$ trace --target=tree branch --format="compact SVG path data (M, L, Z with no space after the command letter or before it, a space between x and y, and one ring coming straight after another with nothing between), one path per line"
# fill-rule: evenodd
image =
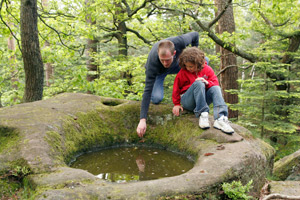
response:
M208 26L208 28L211 28L214 24L218 22L218 21L222 16L225 12L229 6L231 3L232 5L232 0L228 0L228 1L225 6L223 10L219 13L217 17L215 17L215 19L210 22Z
M67 15L63 13L57 12L59 13L52 13L44 12L43 10L39 10L40 14L39 15L44 18L54 18L59 17L63 16L61 17L71 18L75 18L75 16L69 15Z
M131 9L126 0L122 0L122 3L124 3L126 7L127 13L129 18L131 17L135 14L141 9L145 7L148 2L156 1L154 0L146 0L138 7L134 10L131 10Z
M281 24L273 24L262 12L258 11L259 14L263 19L266 23L267 24L271 27L274 28L274 27L278 27L282 26L286 24L290 21L290 18L286 20L286 21Z
M212 30L211 30L207 27L199 20L194 16L191 16L196 22L201 29L207 32L209 37L216 43L223 48L245 59L253 63L257 61L259 59L254 54L248 53L242 50L241 50L234 46L229 43L227 43L222 40L215 35Z
M63 46L64 46L69 49L76 51L79 49L75 49L71 47L70 47L63 42L60 34L57 30L46 23L40 15L38 15L39 18L43 23L44 24L49 28L55 32L56 32L56 33L58 36L59 40ZM76 46L78 47L74 47L76 48L80 48L80 46ZM63 33L63 34L68 35L68 34Z
M215 75L218 76L225 71L230 68L235 67L239 67L236 65L231 65L227 66L221 70Z
M300 36L300 30L297 30L291 33L286 33L279 31L276 29L275 28L275 27L279 27L284 25L291 19L287 19L284 23L280 24L276 24L274 25L262 12L258 11L259 14L263 19L267 25L269 25L270 28L277 34L285 38L289 38L297 36Z
M4 0L1 0L0 9L0 18L2 22L9 30L11 34L17 42L19 50L22 52L22 48L21 48L19 40L15 35L8 24L5 22L3 18L1 13L3 4L4 2Z
M133 33L139 38L145 42L143 43L151 44L151 41L150 41L146 39L142 36L136 31L132 29L128 28L126 30Z
M223 48L245 59L253 63L257 61L259 59L254 54L248 53L244 51L237 48L237 47L225 42L219 38L217 36L209 27L204 25L197 17L197 16L193 14L188 12L170 8L162 7L160 7L154 4L151 4L157 7L158 9L171 11L174 12L178 12L186 15L189 16L194 19L198 26L204 31L206 31L208 36L217 44Z
M10 11L9 12L8 6L6 1L6 10L9 15L17 22L18 25L20 22ZM1 10L1 9L0 8L0 10Z

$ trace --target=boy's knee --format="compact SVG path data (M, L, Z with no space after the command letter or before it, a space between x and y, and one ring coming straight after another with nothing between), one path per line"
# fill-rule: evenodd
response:
M204 87L205 89L205 84L200 80L198 80L193 83L194 84L197 86L195 87Z

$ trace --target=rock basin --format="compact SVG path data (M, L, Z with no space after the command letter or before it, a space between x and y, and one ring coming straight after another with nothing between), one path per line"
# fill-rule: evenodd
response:
M109 146L139 144L140 139L135 132L139 117L140 102L108 98L85 94L65 93L50 99L8 107L0 109L0 131L2 137L9 137L14 136L13 140L2 148L0 154L0 170L7 170L14 164L19 162L31 169L30 181L34 186L36 193L34 199L157 199L163 197L180 195L199 194L205 199L218 198L222 183L240 179L244 184L252 179L254 183L253 194L258 196L260 188L264 185L264 178L267 174L272 172L274 149L266 143L253 137L248 130L235 124L231 124L235 131L234 135L227 135L213 128L203 131L199 128L197 119L190 113L185 113L179 117L174 117L171 113L172 105L150 105L147 131L144 144L156 146L194 156L196 160L195 166L189 171L181 175L154 180L120 184L107 182L99 179L86 171L69 167L68 163L79 153ZM214 121L210 117L211 124Z

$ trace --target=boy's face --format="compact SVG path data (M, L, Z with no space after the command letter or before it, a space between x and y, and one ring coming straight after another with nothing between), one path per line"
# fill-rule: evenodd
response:
M188 63L185 63L186 70L187 70L192 73L193 73L197 71L197 67L196 64L190 62L186 62Z

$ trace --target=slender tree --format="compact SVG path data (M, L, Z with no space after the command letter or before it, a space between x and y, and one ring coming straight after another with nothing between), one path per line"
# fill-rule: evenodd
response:
M85 52L87 59L86 63L88 71L87 76L87 80L91 82L92 81L99 77L98 67L96 63L95 62L95 58L94 60L93 55L97 53L97 45L99 41L96 37L95 35L91 36L94 38L90 39L92 38L87 38L87 44ZM96 25L96 20L93 20L91 15L89 12L86 16L86 23L87 23L89 27L95 27ZM85 5L89 8L91 4L95 2L90 0L85 0Z
M46 62L48 63L45 63L45 76L46 86L50 87L49 86L51 85L50 80L53 78L54 74L54 67L50 62ZM44 9L47 9L49 5L48 4L48 0L42 0L42 5ZM46 47L50 47L50 43L47 41L46 40L44 46Z
M218 54L220 52L221 60L220 65L220 69L223 73L220 73L220 83L223 93L225 102L230 104L234 104L238 103L238 98L237 94L232 94L225 91L231 89L238 89L238 82L237 84L238 74L237 59L235 54L217 45L216 49ZM219 20L215 28L217 33L220 34L227 32L231 34L235 31L235 24L232 5L229 5L225 12ZM217 9L216 16L218 16L224 8L228 0L215 0L215 5L216 3ZM228 118L238 118L238 111L234 111L229 108Z
M24 102L30 102L34 101L41 100L43 96L43 90L44 72L40 49L38 33L37 21L38 17L37 10L37 0L21 0L21 5L20 14L21 18L20 22L21 28L21 35L22 55L24 64L25 78L25 91L23 99Z
M10 68L11 66L12 72L11 70L12 74L12 79L11 77L12 86L14 89L18 89L18 87L16 83L17 81L18 83L18 78L14 75L17 73L16 68L16 59L15 50L16 52L15 37L14 39L11 33L10 36L8 38L8 48L11 52L11 56L9 58ZM13 23L9 23L9 26L13 26Z

